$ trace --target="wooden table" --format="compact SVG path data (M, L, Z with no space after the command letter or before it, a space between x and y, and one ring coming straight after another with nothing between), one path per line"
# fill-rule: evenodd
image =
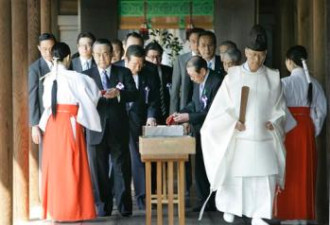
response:
M188 159L190 154L195 154L195 139L189 136L183 136L181 137L140 137L139 143L140 147L141 159L145 164L146 180L146 225L151 225L152 208L152 204L157 204L157 225L163 225L163 204L168 204L168 217L169 225L174 225L174 204L178 204L178 209L179 225L185 225L185 163ZM151 189L151 175L152 177L151 166L152 163L156 163L156 172L157 178L156 187L157 193L152 196ZM174 188L175 178L174 173L175 165L177 168L177 185L178 183L177 193L174 192Z

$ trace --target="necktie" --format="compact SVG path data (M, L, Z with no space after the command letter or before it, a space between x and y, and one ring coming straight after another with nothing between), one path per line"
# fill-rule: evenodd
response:
M199 95L200 99L202 99L204 87L204 83L203 83L199 85L201 86L200 87L199 91L200 91Z
M162 76L161 70L159 68L158 72L160 77L160 91L159 89L160 93L160 107L162 116L166 116L167 111L166 108L165 100L164 91Z
M208 64L208 68L211 69L212 69L212 61L209 61Z
M166 109L165 98L164 93L163 82L161 82L160 87L160 100L161 112L163 116L166 116L167 111Z
M84 70L88 70L89 68L89 64L87 60L84 64Z
M108 85L108 78L109 80L106 70L103 70L101 74L101 79L102 85L104 90L107 90L109 88Z

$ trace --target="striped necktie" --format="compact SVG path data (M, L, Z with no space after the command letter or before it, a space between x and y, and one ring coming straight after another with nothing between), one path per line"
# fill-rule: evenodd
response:
M107 70L103 70L101 74L101 79L102 85L104 90L107 90L109 88L108 83L108 79L109 81L108 75L106 71Z
M162 74L161 68L159 67L158 71L160 78L160 91L159 89L160 93L160 107L162 116L166 116L167 112L166 107L165 100L163 83Z

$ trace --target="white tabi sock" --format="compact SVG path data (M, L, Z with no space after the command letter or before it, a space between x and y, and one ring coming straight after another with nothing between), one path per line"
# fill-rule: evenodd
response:
M228 223L233 223L235 218L235 215L230 213L224 213L223 216L224 221L226 221Z

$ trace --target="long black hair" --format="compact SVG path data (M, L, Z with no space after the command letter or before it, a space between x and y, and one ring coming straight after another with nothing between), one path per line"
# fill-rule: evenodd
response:
M51 50L55 67L57 67L57 62L63 62L64 58L71 54L70 48L69 47L66 43L62 42L58 42L56 43L55 43ZM53 82L51 94L51 104L52 114L54 118L56 117L57 97L57 68L55 68L56 70L56 76Z
M291 60L298 66L303 67L305 74L307 78L308 86L308 91L307 98L308 104L311 104L312 103L313 95L313 86L309 77L309 73L306 62L308 55L305 47L304 47L300 45L297 45L292 47L287 51L286 56L286 58Z

